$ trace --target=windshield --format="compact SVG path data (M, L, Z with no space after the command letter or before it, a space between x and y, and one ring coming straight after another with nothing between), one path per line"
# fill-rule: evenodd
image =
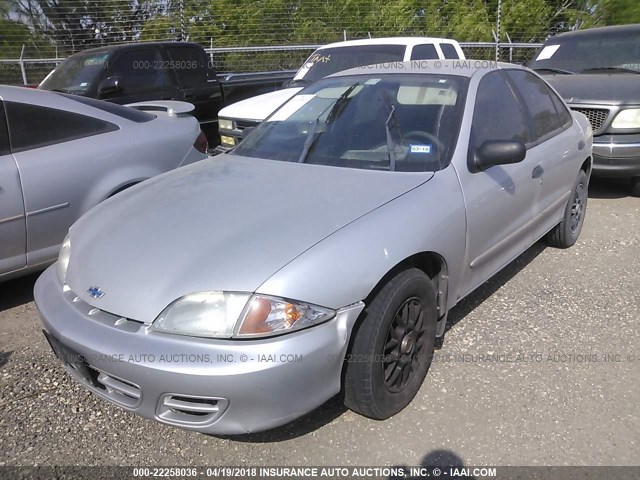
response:
M275 160L362 169L408 171L435 171L446 167L456 144L468 79L463 77L431 74L385 74L376 76L361 75L324 79L296 95L262 123L231 154Z
M95 53L76 54L66 59L55 69L51 75L42 82L40 88L47 90L57 91L67 93L82 93L88 90L103 68L108 68L108 52L93 52Z
M640 71L640 36L616 33L599 33L592 36L580 36L552 39L545 44L529 67L535 69L547 69L563 71L570 73L596 73L600 71L610 72L629 70Z
M356 67L391 62L403 62L406 47L402 45L359 45L357 46L328 48L316 50L307 60L295 75L293 84L310 84L334 73Z

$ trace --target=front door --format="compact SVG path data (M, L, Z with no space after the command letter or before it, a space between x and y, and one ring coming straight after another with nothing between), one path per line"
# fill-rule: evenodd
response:
M19 173L15 159L9 150L9 142L7 126L3 102L0 99L0 274L20 269L26 267L26 228L24 203Z
M528 129L523 108L500 72L496 71L486 75L479 83L474 109L469 146L469 158L467 164L456 166L465 197L467 216L467 237L466 276L460 293L464 295L477 287L533 243L532 234L533 205L538 184L531 177L534 160L529 151L523 162L506 165L496 165L481 171L475 171L471 159L476 149L486 141L497 140L517 140L528 143Z

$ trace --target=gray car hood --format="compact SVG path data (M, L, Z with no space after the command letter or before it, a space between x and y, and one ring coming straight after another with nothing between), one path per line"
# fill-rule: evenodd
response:
M71 256L66 279L69 286L82 300L107 312L145 322L152 322L169 303L189 293L217 290L253 292L278 270L315 244L342 227L432 178L432 173L411 173L372 171L263 160L229 155L221 155L162 175L119 194L85 214L70 230ZM105 293L101 299L92 298L86 290L97 286Z
M640 74L624 73L599 73L597 74L553 75L544 75L544 77L558 92L570 104L578 103L610 105L640 104Z

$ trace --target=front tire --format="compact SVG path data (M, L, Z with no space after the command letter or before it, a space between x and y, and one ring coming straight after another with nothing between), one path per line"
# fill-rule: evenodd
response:
M375 296L364 312L364 318L354 333L353 343L347 359L344 385L345 405L355 412L374 419L386 419L398 413L412 401L422 384L431 363L434 349L437 315L435 291L430 278L421 270L413 268L399 273L388 282Z
M631 180L631 187L630 191L631 195L632 195L636 197L640 197L640 176L636 176L638 177L632 177Z
M576 242L579 236L583 226L585 217L588 197L588 178L585 172L581 170L578 176L566 207L562 221L551 230L547 235L547 243L551 246L564 249L573 246Z

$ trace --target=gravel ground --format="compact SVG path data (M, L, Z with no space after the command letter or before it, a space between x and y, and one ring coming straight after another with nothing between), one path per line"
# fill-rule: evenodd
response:
M185 431L145 420L108 404L77 385L54 358L43 336L31 293L35 275L0 284L0 465L409 465L430 464L503 465L640 465L640 199L627 197L624 183L598 181L593 184L586 223L579 243L570 250L555 250L538 243L452 311L448 333L421 391L409 407L389 421L371 421L344 409L336 398L297 422L265 433L222 438Z

